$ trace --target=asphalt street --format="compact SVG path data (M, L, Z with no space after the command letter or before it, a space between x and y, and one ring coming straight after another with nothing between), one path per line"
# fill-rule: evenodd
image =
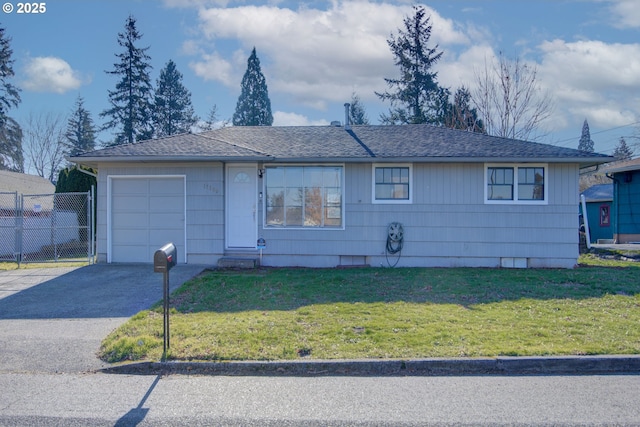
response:
M153 273L150 265L97 265L74 269L41 269L0 273L0 426L203 426L207 425L242 426L426 426L497 425L640 426L640 376L633 372L615 375L375 375L322 372L318 375L299 375L277 370L259 375L176 375L156 375L151 369L145 374L119 373L95 357L101 339L130 316L162 298L162 275ZM201 272L202 267L181 265L171 270L171 288Z

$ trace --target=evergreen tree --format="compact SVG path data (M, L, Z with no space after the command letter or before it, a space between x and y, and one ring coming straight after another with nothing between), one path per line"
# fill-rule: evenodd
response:
M397 36L391 35L387 42L395 59L395 65L399 67L401 77L396 79L384 78L391 92L375 93L382 101L388 101L392 104L388 115L382 113L380 121L384 124L412 124L425 123L442 124L444 120L443 112L446 108L442 101L444 93L437 83L437 72L433 72L432 68L442 56L442 51L438 52L438 46L428 47L432 26L423 6L414 6L414 16L404 18L404 30L399 29Z
M268 95L268 91L265 78L261 71L260 63L254 47L248 61L247 69L243 77L241 85L241 91L232 120L234 126L271 126L273 122L273 118L271 108L271 103Z
M613 156L619 161L632 159L633 155L633 151L626 143L624 137L621 137L614 151Z
M161 137L168 136L180 133L188 133L197 122L199 118L195 115L191 100L191 94L184 86L182 82L183 76L177 69L174 62L171 59L161 71L157 83L154 100L153 111L153 116L155 132L157 137Z
M582 129L581 137L579 141L578 150L589 152L594 152L594 142L590 136L589 126L586 119L585 120Z
M199 128L201 132L210 131L216 129L216 126L221 127L226 127L230 121L227 119L220 121L218 117L218 110L217 105L214 104L210 110L205 120L199 124Z
M350 106L349 113L350 123L354 125L370 125L369 120L365 110L358 95L354 92L352 93Z
M113 71L107 71L108 74L120 76L121 80L116 85L115 91L108 91L110 108L102 112L99 116L110 118L104 126L105 129L118 129L112 145L119 145L125 143L133 143L137 141L151 138L153 134L151 109L152 87L149 74L151 68L150 57L147 53L148 47L140 48L135 45L143 36L137 31L135 18L130 15L125 23L125 33L118 33L118 44L123 48L123 52L115 55L119 60L114 66Z
M89 111L84 106L84 99L80 96L78 96L74 110L68 121L65 135L69 149L69 155L74 156L86 152L94 150L96 145L95 136L95 127Z
M18 172L24 172L24 159L22 147L23 133L21 127L14 119L7 117L2 127L0 127L0 170L8 170Z
M9 82L9 79L15 76L13 68L14 60L11 58L13 53L10 44L11 39L5 34L5 29L0 27L0 169L6 169L20 172L24 171L24 159L22 149L22 131L18 123L13 119L8 116L8 111L12 108L17 107L21 101L20 94L20 89Z
M468 88L463 86L456 90L454 97L454 101L447 113L444 125L449 128L464 130L472 132L485 133L483 121L478 118L477 110L471 107L471 94Z
M94 188L94 198L97 194L97 181L96 177L80 171L78 166L60 170L56 184L55 193L70 193L81 192L85 193ZM80 241L86 241L88 237L89 224L87 224L87 216L86 207L82 205L74 205L71 209L76 211L78 224L82 227L79 231L80 233ZM97 171L90 168L81 168L95 175ZM96 216L97 210L97 204L94 204L94 210L93 215ZM93 232L95 236L96 231L94 227Z
M95 177L80 171L78 166L74 166L69 168L65 168L60 170L56 184L55 193L84 192L90 191L92 186L95 188L97 187L97 181ZM88 168L82 168L94 174L98 173L94 169Z

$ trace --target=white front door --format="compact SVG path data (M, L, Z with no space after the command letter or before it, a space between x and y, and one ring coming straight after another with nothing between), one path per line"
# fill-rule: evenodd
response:
M258 213L257 198L257 165L253 164L244 165L228 165L226 180L227 184L226 235L227 248L255 248L257 239L257 217Z

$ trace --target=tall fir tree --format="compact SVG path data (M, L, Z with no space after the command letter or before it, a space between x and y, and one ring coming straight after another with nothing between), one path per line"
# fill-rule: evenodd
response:
M257 56L255 46L248 60L247 69L243 77L241 85L241 91L232 120L233 126L271 126L273 123L273 119L266 81L264 76L261 71L260 62Z
M478 114L476 108L471 107L471 94L468 88L463 86L456 90L453 103L450 107L446 115L444 126L449 128L481 133L485 133L484 125L481 119L478 118Z
M154 99L153 110L153 120L156 137L161 137L168 136L180 133L188 133L197 122L199 118L195 115L191 100L191 94L182 83L183 75L178 71L174 62L171 59L161 71L157 83Z
M15 120L8 116L9 110L18 106L21 101L19 88L9 82L15 75L13 68L14 61L12 57L13 52L10 46L11 39L5 33L5 29L0 27L0 169L6 169L20 172L24 172L24 160L22 146L22 141L23 135L21 127Z
M582 130L581 137L579 141L578 150L589 152L594 152L594 142L595 141L591 140L589 126L586 118L583 124Z
M65 134L69 151L69 155L74 156L86 152L94 150L96 146L95 134L96 130L90 112L84 106L84 99L80 96L78 96L73 112L68 120L67 127Z
M354 92L351 97L351 101L350 105L349 114L350 123L354 125L370 125L369 120L364 107L361 101L359 96Z
M613 155L616 159L618 161L628 160L632 159L633 155L633 150L628 146L624 137L621 137L614 151Z
M390 102L391 106L388 114L382 114L380 118L383 124L418 124L423 123L442 124L444 120L444 112L447 104L442 102L446 95L437 83L437 73L432 70L433 66L440 60L443 52L438 50L438 45L428 47L432 28L424 6L414 6L414 14L404 18L404 29L399 29L396 37L392 34L387 42L395 60L395 64L400 70L400 78L384 78L390 91L375 94L382 100Z
M149 73L152 67L150 63L151 58L147 53L149 47L140 48L135 45L142 38L142 34L137 31L135 18L130 14L125 25L125 33L118 33L118 44L123 48L123 52L115 55L119 60L114 66L113 70L106 73L122 77L114 90L108 92L110 107L99 115L108 119L103 129L117 129L112 146L149 139L153 136L152 119L152 97L153 91Z

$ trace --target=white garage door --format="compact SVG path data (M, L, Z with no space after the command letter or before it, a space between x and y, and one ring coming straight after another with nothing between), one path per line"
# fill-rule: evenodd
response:
M185 263L185 180L183 176L173 177L145 177L125 178L111 177L110 229L111 231L110 262L152 262L154 251L170 241L176 245L179 263Z

